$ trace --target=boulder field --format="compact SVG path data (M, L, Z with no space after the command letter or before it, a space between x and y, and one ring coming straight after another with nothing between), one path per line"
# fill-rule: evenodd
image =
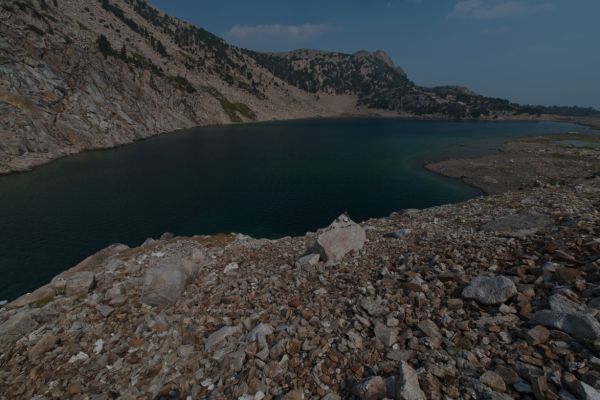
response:
M178 237L169 234L135 248L115 244L56 277L47 285L0 308L0 399L285 399L406 399L600 399L600 177L569 186L545 186L422 210L407 210L357 224L344 214L325 229L299 237L269 240L237 235Z

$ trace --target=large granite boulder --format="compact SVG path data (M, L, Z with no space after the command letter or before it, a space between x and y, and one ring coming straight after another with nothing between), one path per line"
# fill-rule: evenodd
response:
M398 375L390 380L388 383L388 387L394 389L388 390L388 393L390 398L406 400L426 400L427 398L420 385L417 373L406 361L401 361L400 367L398 371Z
M328 227L319 232L316 242L313 249L320 254L322 260L328 265L335 265L339 263L348 252L361 250L366 240L366 233L362 227L354 222L346 215L341 215Z
M59 294L63 294L67 296L79 296L89 293L95 286L96 282L94 273L90 271L86 271L74 272L72 269L52 279L50 286Z
M142 294L142 302L151 306L155 306L174 303L183 292L191 280L195 278L199 267L196 263L185 260L166 260L162 263L149 268L146 272L144 278Z
M483 276L473 279L469 285L463 290L462 295L464 299L474 299L483 304L490 305L502 304L517 293L517 289L513 281L503 276L499 276L487 277Z
M13 301L6 306L7 309L15 309L23 307L28 305L41 306L50 301L54 298L56 294L54 289L50 285L46 285L41 287L30 293L24 295Z
M593 342L600 339L600 322L590 314L582 312L565 312L549 310L543 310L537 312L534 317L536 322L547 327L563 331L571 335L577 339L584 342Z
M21 311L12 316L0 325L0 344L15 342L35 329L38 324L33 319L29 311Z

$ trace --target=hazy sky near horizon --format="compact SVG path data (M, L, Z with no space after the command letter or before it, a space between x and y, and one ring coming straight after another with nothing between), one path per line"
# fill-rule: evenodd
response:
M449 84L466 86L482 94L529 104L592 106L600 110L600 0L302 0L204 0L200 1L178 0L150 0L160 9L204 28L239 46L261 51L281 51L299 48L311 48L344 52L384 49L416 84L428 86Z

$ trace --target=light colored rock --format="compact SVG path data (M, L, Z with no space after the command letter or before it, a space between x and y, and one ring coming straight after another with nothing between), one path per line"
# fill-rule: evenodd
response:
M441 338L442 336L440 331L438 327L432 320L429 319L421 321L418 325L418 328L426 335L429 337L437 338Z
M14 342L35 329L37 327L37 323L33 319L29 311L22 311L17 313L0 325L0 341Z
M410 235L412 231L413 230L409 229L404 228L406 229L401 229L396 231L385 234L384 237L389 238L397 239L401 239L406 237Z
M94 344L94 348L93 350L94 354L98 354L102 353L104 346L104 342L102 339L98 339Z
M553 294L548 300L549 305L551 310L557 312L573 313L585 310L575 302L560 294Z
M516 287L513 281L503 276L496 276L490 277L482 276L473 279L467 287L463 290L462 295L464 299L473 299L483 304L490 305L495 305L503 303L518 293Z
M89 360L89 356L86 353L82 352L77 353L79 354L74 355L70 358L68 362L71 363L85 362L85 361Z
M142 295L142 302L151 306L155 306L173 303L178 299L185 289L190 280L194 277L197 272L196 268L188 263L180 261L173 261L168 263L162 264L148 269L145 274Z
M320 260L320 255L318 254L308 254L299 258L295 263L296 267L301 268L307 268L312 267L318 264Z
M234 262L235 263L230 263L226 265L223 271L224 274L232 274L237 273L237 272L239 269L239 264Z
M557 312L549 310L542 310L535 313L535 321L545 326L563 331L573 336L579 340L586 342L593 342L600 339L600 322L589 314L581 313L575 313Z
M118 284L109 289L106 293L106 297L109 301L109 304L114 307L122 306L126 303L127 299L127 295L125 285L121 284Z
M377 322L375 326L374 331L377 340L385 346L390 347L397 342L398 330L397 328L393 328L389 327L382 323Z
M554 222L551 216L532 211L525 211L520 213L503 217L485 224L482 228L485 231L492 231L515 237L526 237L532 235L553 225Z
M417 373L406 361L401 361L399 369L393 387L394 387L393 392L394 398L404 400L427 400L425 394L421 389Z
M59 340L59 338L52 334L48 334L43 337L29 350L28 355L29 359L33 362L36 362L42 355L56 347Z
M600 392L584 382L579 382L579 386L580 388L579 393L582 399L583 400L600 400Z
M67 296L80 296L89 293L94 287L96 283L94 273L90 271L83 271L77 272L73 269L66 272L56 277L51 281L50 285L57 293L64 294Z
M359 300L359 304L370 316L377 317L383 315L386 311L381 302L372 298L368 297L361 297Z
M238 372L243 368L246 357L246 353L242 350L233 352L225 356L223 360L223 367L229 371Z
M546 342L550 336L550 332L543 326L539 325L527 331L527 336L528 342L532 345L537 345L546 343Z
M114 312L114 308L111 307L106 305L101 305L98 307L98 311L102 314L101 315L106 318L107 317Z
M6 309L14 309L22 307L27 305L31 305L35 306L42 305L50 301L55 297L56 293L54 289L50 285L46 285L39 288L33 292L24 295L12 302L7 305Z
M260 340L261 337L264 337L273 334L274 331L272 326L269 324L260 323L262 324L259 324L249 332L247 336L247 340L252 341Z
M361 250L366 240L366 234L363 228L354 222L346 215L341 215L328 227L319 233L315 245L315 249L320 255L322 260L328 265L335 265L339 263L348 252Z
M500 375L492 371L486 371L480 378L480 382L493 389L494 390L502 393L506 391L506 384L503 379Z
M225 326L220 329L212 333L207 339L205 345L205 351L208 352L210 351L230 336L239 333L241 330L239 326Z

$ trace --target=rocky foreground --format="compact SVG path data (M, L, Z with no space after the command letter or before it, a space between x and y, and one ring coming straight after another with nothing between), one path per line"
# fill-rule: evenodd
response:
M570 186L547 186L423 210L407 210L357 225L343 215L328 228L304 237L261 240L232 235L184 238L167 235L136 248L114 244L54 279L51 283L0 308L0 399L328 399L599 399L600 395L600 178L592 178Z

